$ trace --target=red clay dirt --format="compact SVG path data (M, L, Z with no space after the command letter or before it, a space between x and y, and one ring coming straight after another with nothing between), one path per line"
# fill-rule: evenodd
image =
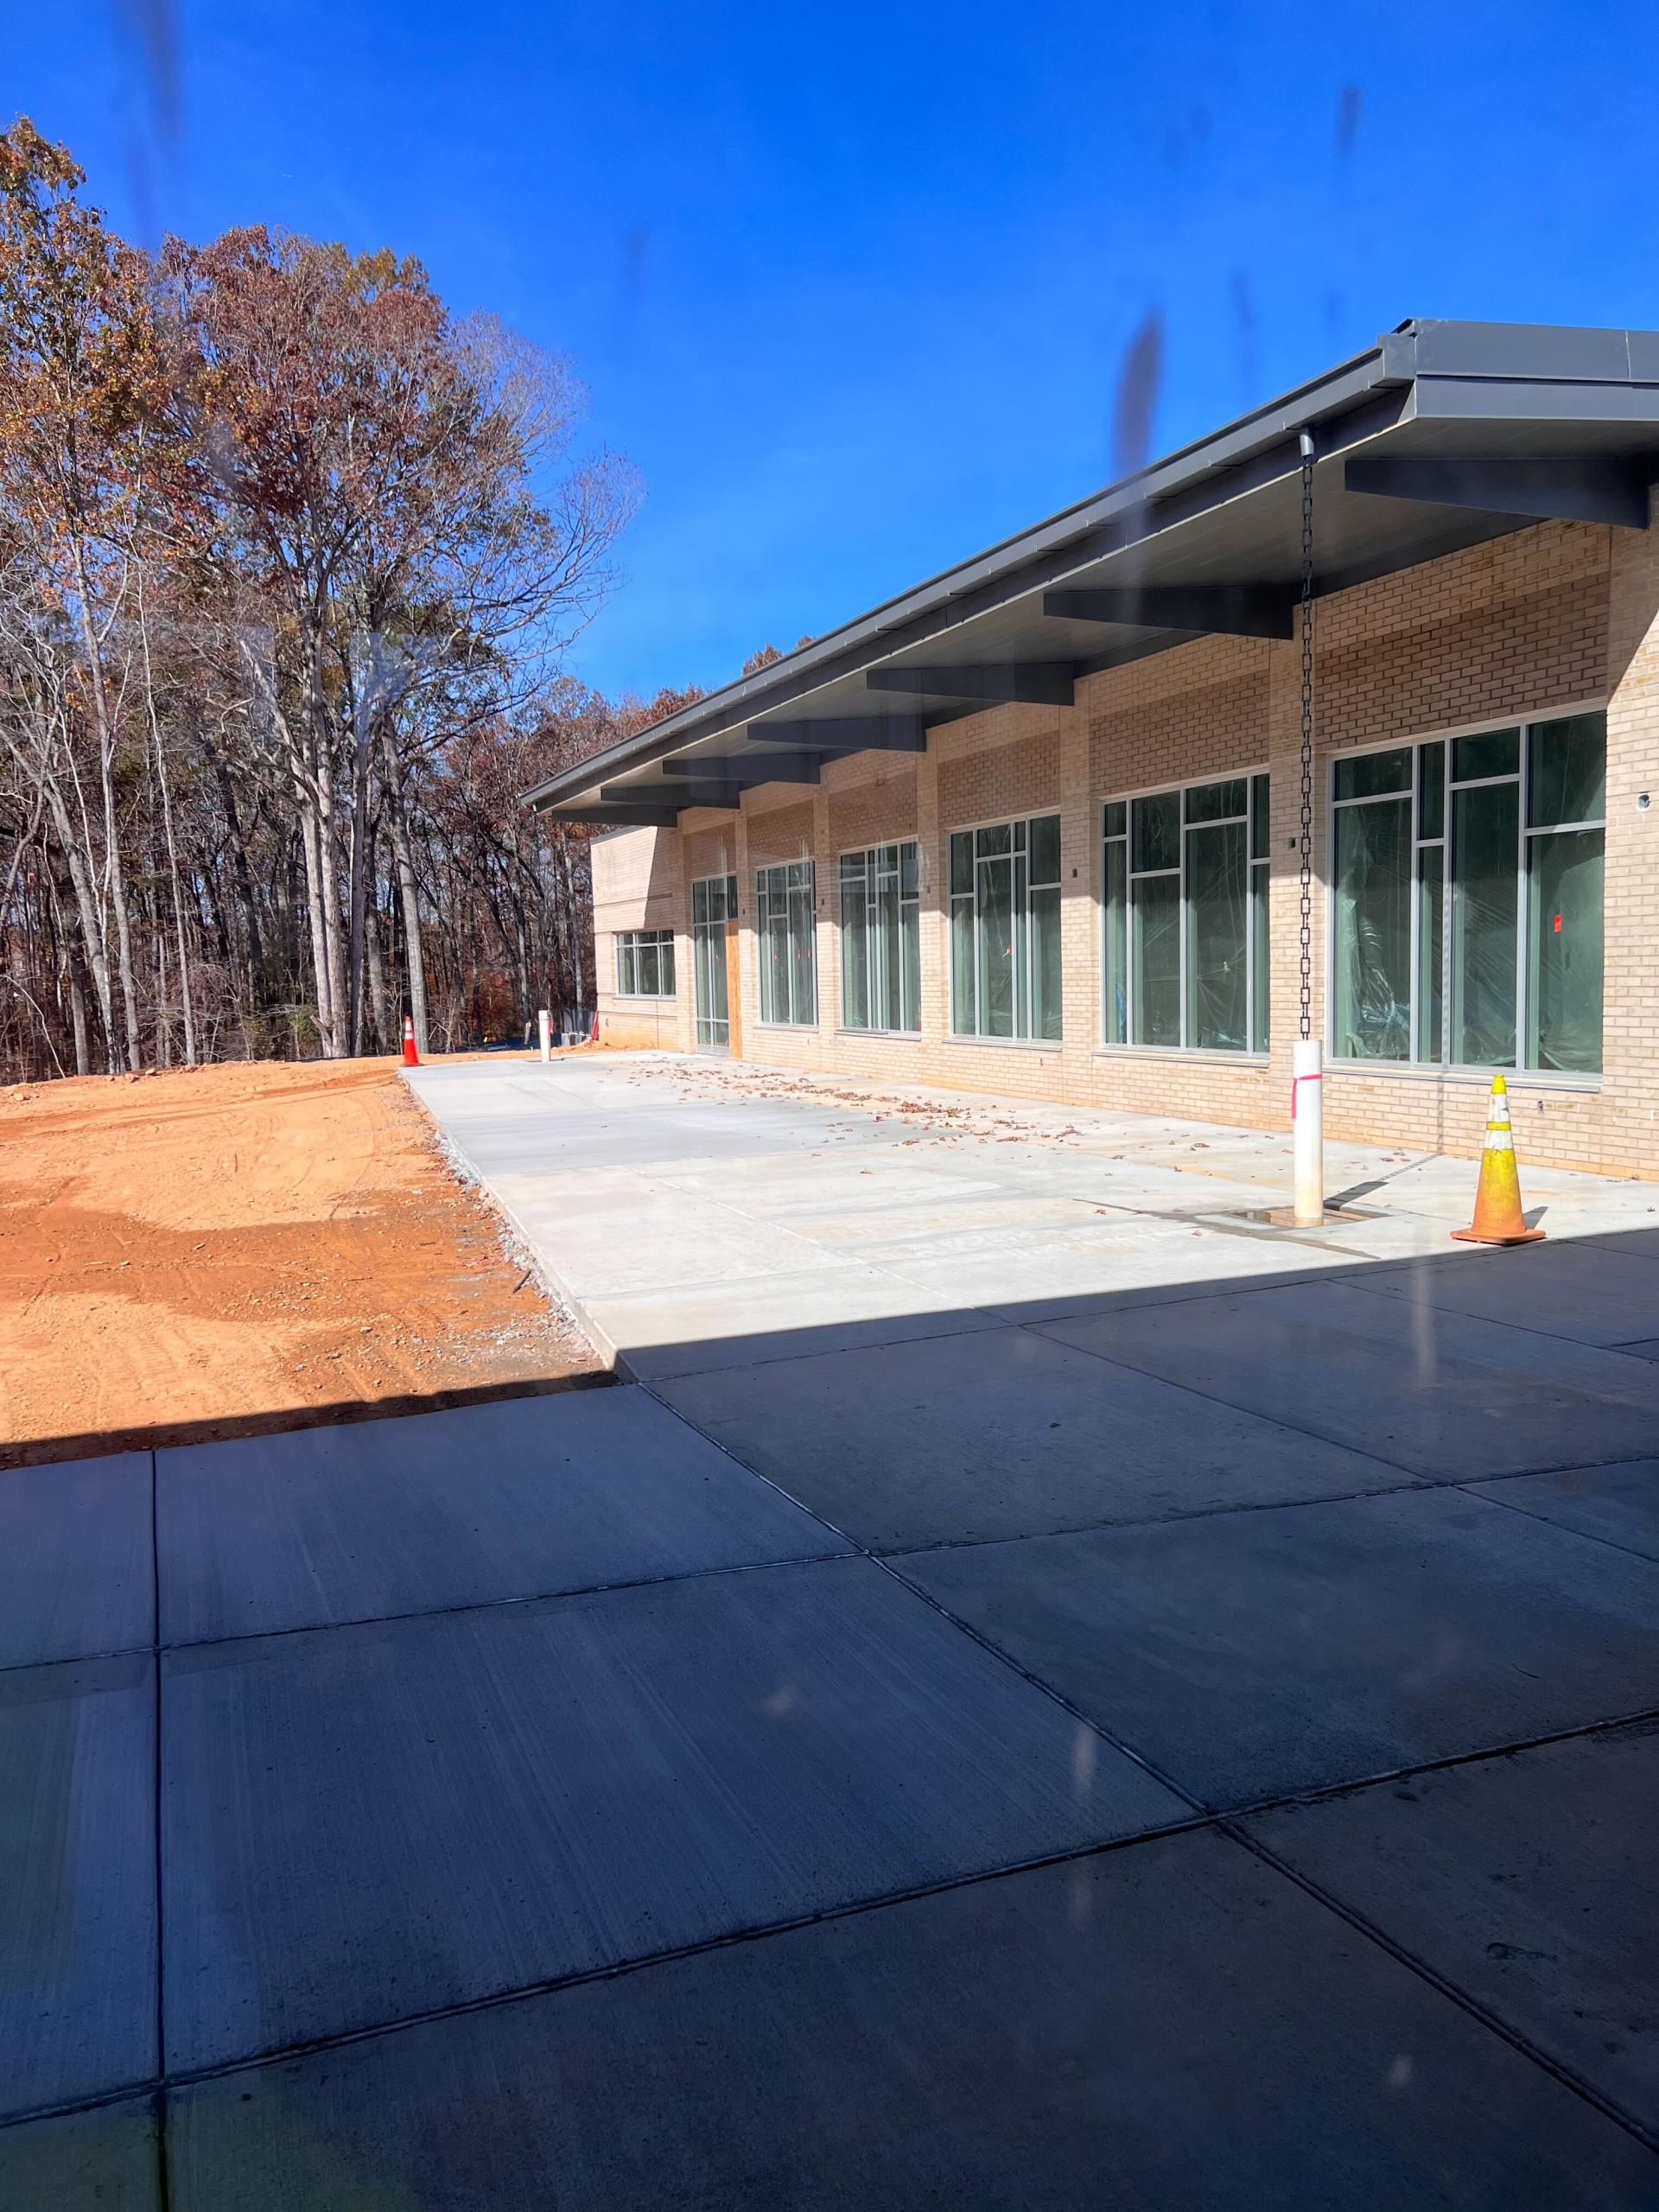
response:
M595 1352L507 1249L500 1217L444 1160L427 1119L388 1060L342 1063L239 1063L141 1077L81 1078L0 1090L0 1466L450 1404L601 1379Z

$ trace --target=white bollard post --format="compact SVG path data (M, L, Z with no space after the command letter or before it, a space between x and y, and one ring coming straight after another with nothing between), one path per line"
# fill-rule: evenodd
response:
M1297 1226L1322 1225L1325 1213L1322 1148L1322 1043L1318 1039L1300 1039L1294 1044L1292 1109L1294 1177L1294 1222Z
M550 1015L547 1009L538 1011L537 1018L539 1036L540 1060L544 1064L550 1062Z

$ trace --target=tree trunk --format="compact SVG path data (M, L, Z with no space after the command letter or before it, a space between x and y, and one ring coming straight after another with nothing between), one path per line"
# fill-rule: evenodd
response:
M349 956L348 977L350 1049L354 1056L363 1051L365 944L367 882L367 823L371 735L366 713L360 713L353 740L353 799L349 856Z
M195 1066L198 1056L179 861L162 742L156 706L142 566L138 571L137 594L147 710L155 756L168 858L179 969L181 1019L186 1065Z
M86 658L88 683L99 747L106 851L105 868L116 921L118 953L125 1024L128 1064L136 1071L142 1062L137 998L132 969L130 932L113 784L114 731L109 709L99 649L88 597L83 549L77 539L73 550L79 626ZM116 1048L111 1031L112 1057Z
M398 884L404 925L406 970L411 1016L417 1049L424 1055L429 1049L428 1009L416 879L404 804L398 764L386 739L386 773L387 816Z

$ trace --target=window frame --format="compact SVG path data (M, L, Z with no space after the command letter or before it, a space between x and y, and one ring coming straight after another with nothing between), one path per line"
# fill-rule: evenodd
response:
M919 972L921 865L919 836L913 835L845 849L836 854L836 902L838 1027L846 1033L861 1037L918 1038L922 1033ZM846 861L861 860L865 865L864 887L867 948L873 941L874 926L880 913L877 894L878 855L890 848L897 852L900 1014L905 990L904 931L907 915L916 930L918 955L915 1017L913 1024L859 1024L849 1020L846 1001L845 932ZM915 853L915 892L906 894L903 852L908 847ZM867 953L867 996L870 996L868 980L876 971Z
M1605 1066L1599 1070L1565 1070L1529 1065L1523 1055L1529 1049L1536 1010L1529 1003L1528 971L1531 921L1530 855L1534 839L1607 828L1604 753L1604 813L1594 819L1536 825L1529 823L1533 731L1550 724L1609 712L1604 698L1491 716L1472 722L1337 749L1327 756L1324 780L1325 842L1325 1033L1332 1044L1330 1064L1338 1069L1379 1075L1490 1080L1496 1073L1535 1085L1583 1090L1599 1089ZM1404 798L1410 821L1408 1057L1395 1059L1356 1058L1336 1053L1337 925L1336 818L1338 811ZM1454 792L1506 785L1517 793L1515 1056L1511 1063L1459 1061L1450 1058L1453 946L1452 851ZM1421 1052L1421 854L1437 850L1441 855L1440 1010L1441 1057L1432 1059ZM1342 761L1401 751L1410 753L1410 774L1402 791L1341 800L1336 797L1337 768ZM1457 741L1512 730L1517 734L1517 766L1514 772L1458 779L1453 774ZM1421 836L1424 753L1437 744L1443 748L1440 830L1435 836Z
M1064 995L1063 941L1065 885L1064 811L1058 802L1017 816L991 816L966 823L955 823L941 832L942 856L941 895L947 942L944 1041L954 1044L1057 1052L1064 1046ZM1061 1033L1052 1038L1014 1031L1004 1036L981 1030L963 1031L956 1028L956 975L955 910L959 898L971 898L975 910L975 968L973 996L976 1014L982 1000L978 957L978 836L986 830L1007 830L1010 863L1014 855L1014 830L1021 826L1026 831L1027 900L1025 1003L1028 1011L1035 1005L1032 986L1033 940L1030 926L1030 898L1033 889L1058 892L1061 960ZM1029 870L1031 826L1051 819L1056 824L1057 876L1033 887ZM951 839L964 835L976 840L973 859L976 887L970 894L956 894L951 888ZM1016 1017L1020 1001L1018 977L1011 979ZM1010 866L1010 896L1012 914L1013 869Z
M1267 762L1109 793L1096 806L1096 861L1099 906L1097 1050L1109 1054L1174 1055L1233 1065L1268 1064L1271 1027L1260 1027L1257 1017L1270 1009L1272 974L1270 906L1266 976L1258 977L1253 906L1258 868L1265 880L1262 896L1272 899L1271 766ZM1191 1043L1192 996L1189 965L1189 835L1195 830L1243 823L1245 851L1244 930L1246 966L1245 1043L1241 1048ZM1177 926L1179 959L1179 1039L1172 1044L1138 1041L1140 1011L1135 978L1134 883L1136 879L1179 878ZM1171 797L1178 803L1178 864L1173 868L1138 871L1133 865L1134 806L1137 801ZM1124 1034L1113 1038L1111 915L1108 888L1108 847L1120 846L1123 861ZM1232 781L1245 786L1244 812L1190 823L1186 815L1187 793ZM1262 853L1254 852L1258 783L1266 785L1260 804L1267 810ZM1122 832L1108 830L1109 810L1118 805L1125 810Z
M756 865L753 870L755 902L753 931L756 955L757 1017L760 1027L810 1032L819 1027L817 979L817 924L815 860L807 857ZM767 1010L772 998L770 964L770 924L777 891L766 879L782 876L783 918L785 944L792 946L790 899L804 892L807 911L807 989L810 995L810 1010L801 1014L796 1006L797 970L790 967L789 1013L785 1018ZM804 882L791 880L798 872L804 875Z
M614 931L613 934L616 997L652 1002L671 1001L677 998L677 963L676 954L676 931L670 930ZM658 955L659 988L649 991L639 988L639 955L647 939ZM669 953L671 980L668 988L661 988L661 957L664 946ZM625 982L625 960L631 956L633 964L633 988Z

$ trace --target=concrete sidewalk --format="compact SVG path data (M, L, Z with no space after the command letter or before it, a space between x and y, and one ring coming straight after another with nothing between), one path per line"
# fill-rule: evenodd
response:
M1552 1241L1508 1254L1446 1247L1472 1184L1469 1165L1339 1152L1368 1219L1296 1240L1252 1225L1284 1165L1276 1140L751 1077L741 1069L587 1056L564 1065L423 1070L420 1093L572 1299L645 1383L0 1477L0 2204L176 2212L361 2212L361 2207L1027 2208L1622 2207L1659 2204L1659 1190L1524 1172Z

